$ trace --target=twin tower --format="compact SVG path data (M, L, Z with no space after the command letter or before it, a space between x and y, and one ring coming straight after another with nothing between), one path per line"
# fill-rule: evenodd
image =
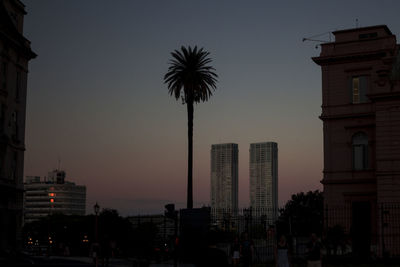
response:
M250 144L249 174L250 186L250 204L253 210L261 212L277 210L278 200L278 147L276 142L264 142L260 143L254 143ZM224 144L214 144L211 148L211 207L215 209L238 210L238 144L232 143L226 143Z

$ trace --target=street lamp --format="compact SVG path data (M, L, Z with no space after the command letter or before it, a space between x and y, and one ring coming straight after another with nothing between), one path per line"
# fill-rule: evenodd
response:
M100 208L100 207L97 202L96 202L94 206L94 211L96 215L97 216L99 212Z
M177 252L178 247L178 243L179 241L177 233L178 227L178 211L175 210L175 205L173 204L168 204L164 206L166 210L164 214L165 217L164 218L166 217L174 220L175 227L174 228L174 267L177 267L178 263L178 250Z
M95 219L95 243L96 241L94 248L94 252L96 253L95 258L95 263L96 267L98 267L98 255L99 251L98 238L98 216L100 208L100 207L96 201L96 204L94 206L94 211L96 216Z

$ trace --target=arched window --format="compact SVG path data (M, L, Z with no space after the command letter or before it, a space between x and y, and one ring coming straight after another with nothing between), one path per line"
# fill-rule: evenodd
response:
M366 170L368 166L368 138L366 134L362 132L360 132L353 135L352 140L353 165L353 170Z

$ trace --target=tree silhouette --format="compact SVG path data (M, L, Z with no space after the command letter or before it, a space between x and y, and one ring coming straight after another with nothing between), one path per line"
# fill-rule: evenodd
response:
M203 48L197 49L197 45L193 49L189 46L188 48L182 46L180 51L176 50L171 53L172 57L168 71L164 77L164 81L168 86L169 94L174 95L177 100L181 97L182 103L187 105L188 121L188 173L187 196L187 209L193 209L193 188L192 184L193 176L193 125L194 103L204 102L207 101L212 94L212 90L216 90L217 75L214 68L208 64L213 61L209 57L209 52L204 51Z
M290 200L285 204L284 208L280 210L280 216L277 223L280 234L287 234L291 232L296 235L307 235L314 233L321 235L323 226L323 193L317 190L315 191L310 191L306 193L302 192L292 195Z

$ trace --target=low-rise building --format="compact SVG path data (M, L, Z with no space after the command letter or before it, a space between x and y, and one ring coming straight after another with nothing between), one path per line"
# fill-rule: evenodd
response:
M65 171L55 170L48 173L48 177L42 178L38 176L27 176L24 185L25 194L24 205L24 221L27 223L34 221L52 214L58 213L68 215L85 215L86 201L86 186L76 184L65 180Z

